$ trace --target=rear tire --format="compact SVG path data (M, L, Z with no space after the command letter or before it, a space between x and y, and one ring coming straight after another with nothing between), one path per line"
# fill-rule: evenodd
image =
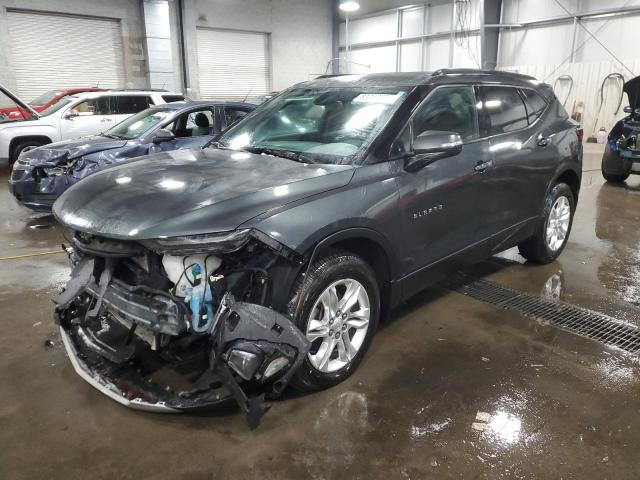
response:
M575 209L575 199L571 189L566 183L558 183L551 190L546 198L539 223L533 236L522 242L518 247L520 254L529 261L541 264L551 263L561 254L565 247L571 231Z
M372 269L363 259L351 253L338 251L320 258L311 267L306 276L299 277L289 309L295 324L312 343L310 352L306 356L302 365L291 381L291 386L300 391L314 391L335 385L346 379L357 367L369 348L378 325L380 306L380 294L375 274Z
M620 184L620 183L624 183L626 180L630 175L629 173L620 175L614 174L610 174L605 171L603 167L601 170L603 176L607 182L615 183Z
M10 159L10 163L14 163L19 157L21 153L36 148L45 144L45 142L38 140L27 140L17 144L13 149Z

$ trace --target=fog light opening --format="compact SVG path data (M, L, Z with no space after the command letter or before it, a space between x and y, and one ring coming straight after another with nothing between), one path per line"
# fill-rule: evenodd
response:
M246 351L234 349L228 354L227 364L242 378L247 381L252 379L259 365L259 359L257 355Z

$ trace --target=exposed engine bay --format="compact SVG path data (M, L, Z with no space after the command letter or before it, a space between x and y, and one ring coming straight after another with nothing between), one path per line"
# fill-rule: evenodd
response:
M281 394L309 351L310 343L285 313L287 304L274 295L273 285L281 281L283 272L299 271L303 260L260 232L241 229L210 245L206 239L173 245L171 239L136 242L109 239L76 232L66 249L73 267L71 278L64 291L55 298L55 321L59 324L64 344L77 373L93 386L120 403L137 409L172 412L215 406L235 401L245 413L251 428L255 428L266 411L263 401Z

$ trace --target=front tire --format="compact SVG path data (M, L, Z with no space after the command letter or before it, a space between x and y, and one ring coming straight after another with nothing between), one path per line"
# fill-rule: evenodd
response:
M291 385L296 389L302 391L314 391L335 385L343 381L356 369L369 347L378 325L380 306L380 294L375 274L369 265L358 256L348 252L337 252L321 258L312 265L306 277L300 277L290 304L290 310L295 324L307 337L311 342L311 348L302 365L292 380Z
M519 253L529 261L542 264L551 263L562 253L568 240L572 225L575 208L575 199L571 189L566 183L558 183L551 190L546 199L540 221L533 236L518 245Z
M26 140L16 145L13 149L10 159L10 163L14 163L19 157L21 153L34 149L45 144L42 140Z

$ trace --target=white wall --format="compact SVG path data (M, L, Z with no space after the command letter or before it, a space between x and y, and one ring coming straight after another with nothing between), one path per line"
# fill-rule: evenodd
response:
M340 63L341 72L358 73L367 73L397 71L430 71L447 67L462 67L477 68L480 61L480 45L478 33L471 33L467 39L451 42L450 34L453 15L453 1L428 4L425 17L425 6L403 9L399 12L400 20L396 11L375 13L360 17L356 15L350 19L349 28L350 61L346 60L345 48L347 40L347 35L345 21L340 26L341 57L345 60ZM480 0L472 0L468 15L467 29L475 30L480 28ZM425 35L424 39L414 37ZM351 63L356 62L364 65Z
M640 52L635 47L640 15L629 15L581 20L587 29L595 35L608 49L603 48L585 30L578 26L576 32L574 59L571 63L574 26L572 22L507 31L503 30L500 37L498 60L498 68L512 70L531 75L540 80L555 86L556 94L563 102L566 98L566 109L570 114L582 106L582 123L587 136L594 135L601 126L608 131L623 114L622 110L615 114L620 92L619 84L613 81L607 81L604 90L604 102L600 102L600 87L607 74L618 72L628 79L640 74ZM514 23L551 17L568 15L554 0L503 0L503 23ZM640 2L621 0L562 0L563 5L572 13L579 7L581 13L597 11L625 6L629 7L638 6ZM568 99L569 81L557 81L559 76L570 75L575 82ZM621 62L614 59L607 49L613 53ZM622 106L629 104L625 95Z
M120 21L124 49L123 56L126 86L140 88L148 87L144 41L144 24L141 5L139 1L124 0L111 0L107 2L100 0L0 0L0 82L8 88L15 91L16 87L14 71L11 63L10 44L6 15L7 9L19 9L23 10L114 18ZM91 32L87 32L87 36L91 37Z
M301 81L305 81L317 75L324 73L326 66L332 55L332 36L333 0L185 0L185 29L189 82L192 89L197 90L198 80L196 27L204 27L261 32L270 34L270 46L272 65L272 76L271 89L281 90Z
M501 32L498 59L499 66L530 65L541 63L559 63L571 56L574 27L571 21L567 23L534 27L523 29L505 30ZM637 35L640 16L628 14L623 16L597 19L584 19L583 24L593 33L598 32L596 36L611 51L620 58L634 56L629 54L629 46L637 43ZM568 15L554 0L503 0L503 23L516 23L558 16ZM586 42L575 54L574 62L608 61L612 57L578 25L576 39L576 48ZM619 0L562 0L562 4L571 12L577 11L578 7L580 12L588 12L625 6L638 6L640 2Z

